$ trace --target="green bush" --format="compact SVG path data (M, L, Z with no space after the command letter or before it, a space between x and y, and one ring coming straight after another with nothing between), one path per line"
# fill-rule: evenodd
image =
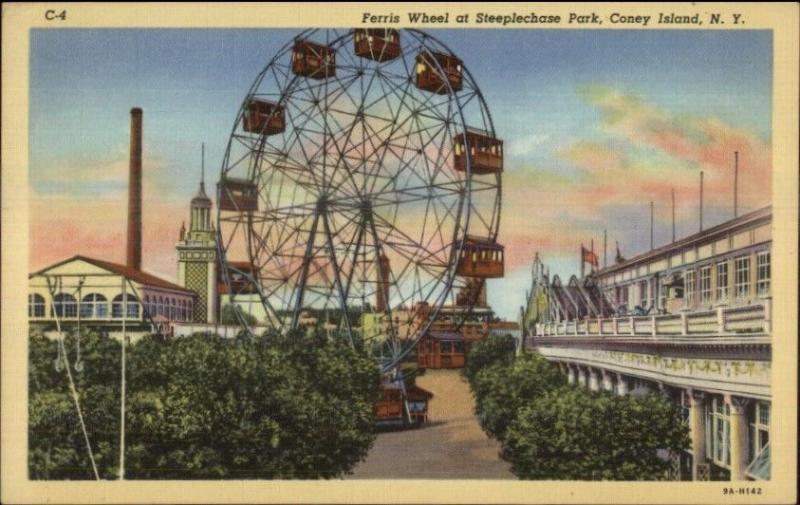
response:
M225 304L220 311L220 323L227 325L239 325L240 323L236 313L236 307L230 304ZM257 318L251 314L246 312L240 311L242 317L247 325L252 326L256 325L258 322Z
M287 336L273 334L232 339L200 335L163 341L152 335L127 347L126 478L169 479L333 478L348 472L363 458L374 440L372 407L379 381L378 368L366 352L340 340L300 332ZM30 359L30 474L32 479L87 479L93 476L63 371L57 373L52 365L58 350L54 341L32 337ZM83 340L85 371L74 372L101 477L116 478L119 455L119 342L92 334Z
M41 336L32 336L29 341L29 442L29 474L31 479L93 479L94 476L65 371L56 371L55 362L59 355L58 342ZM79 395L83 416L90 433L94 458L101 478L111 479L116 477L119 454L119 399L120 347L119 342L85 331L80 340L81 359L84 371L71 370ZM77 342L73 335L65 338L65 346L73 366L77 355Z
M490 435L502 441L507 427L516 417L523 406L548 392L565 384L565 379L556 367L537 353L526 352L518 357L509 366L501 362L479 370L471 384L476 402L476 412L484 429Z
M490 366L495 364L510 365L514 359L516 350L516 340L511 334L506 334L501 336L495 335L489 335L472 345L467 356L465 367L463 369L464 376L472 383L479 371Z
M659 450L681 452L689 446L688 430L682 423L676 406L661 396L652 395L641 398L616 396L605 392L594 392L568 385L560 371L537 352L527 352L515 357L507 341L490 337L474 347L469 356L473 368L466 371L475 398L476 412L485 431L503 444L502 457L512 464L512 471L522 479L618 480L657 480L665 478L669 463L659 457Z
M504 458L511 462L513 472L522 479L615 480L660 480L665 478L669 463L658 457L658 449L680 452L689 447L688 430L681 422L679 413L674 405L663 397L651 395L641 398L615 396L609 393L594 393L571 387L551 391L524 406L508 427L504 440Z

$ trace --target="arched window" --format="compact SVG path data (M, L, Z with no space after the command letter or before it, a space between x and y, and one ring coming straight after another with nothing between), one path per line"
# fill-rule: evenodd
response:
M64 293L60 293L54 296L53 312L57 317L68 318L75 318L77 315L77 302L74 296Z
M45 315L45 301L44 297L38 294L34 293L28 295L28 318L43 318Z
M85 296L84 296L81 302L80 311L81 318L106 318L108 315L108 308L107 299L102 295L98 293L91 293Z
M128 295L127 317L132 318L139 318L139 304L137 299L133 296Z
M127 298L127 303L126 318L139 318L139 305L138 301L134 295L128 293ZM112 318L122 318L123 310L123 295L119 294L113 299L112 306Z
M158 298L158 304L157 313L158 315L165 316L164 298L160 296Z
M175 320L177 316L176 315L176 301L173 297L171 300L170 298L169 316L168 316L170 320Z

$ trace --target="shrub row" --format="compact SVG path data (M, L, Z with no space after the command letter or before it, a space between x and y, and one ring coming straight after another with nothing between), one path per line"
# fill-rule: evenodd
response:
M666 478L669 462L664 456L672 452L680 452L689 447L688 428L683 424L677 406L657 393L639 397L628 396L620 397L608 392L593 392L577 386L568 385L560 371L537 352L527 351L516 357L509 343L514 338L491 336L472 348L468 357L470 365L465 373L470 383L476 403L476 412L485 431L502 443L502 457L510 462L515 475L523 479L613 480L658 480Z

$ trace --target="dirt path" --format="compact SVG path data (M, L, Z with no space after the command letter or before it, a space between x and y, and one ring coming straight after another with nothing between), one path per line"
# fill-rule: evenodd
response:
M426 374L417 378L417 384L435 394L429 408L429 423L421 429L380 433L366 460L357 466L350 479L412 478L451 479L514 479L508 464L499 458L500 445L485 435L473 413L473 401L468 385L456 370L428 370Z

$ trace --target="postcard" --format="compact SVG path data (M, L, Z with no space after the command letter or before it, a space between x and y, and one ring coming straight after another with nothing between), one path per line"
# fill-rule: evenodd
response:
M11 4L3 5L2 150L2 502L17 503L794 503L797 471L798 6L790 4L269 4Z

